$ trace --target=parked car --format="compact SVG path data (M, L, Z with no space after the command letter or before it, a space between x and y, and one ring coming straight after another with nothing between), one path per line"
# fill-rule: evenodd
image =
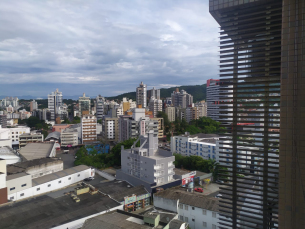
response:
M194 191L198 192L203 193L203 189L201 188L195 188Z
M85 178L84 181L90 181L94 179L93 177L88 177L90 178Z
M224 182L225 181L218 180L214 181L219 184L223 184Z
M222 194L218 194L214 197L218 198L222 197Z

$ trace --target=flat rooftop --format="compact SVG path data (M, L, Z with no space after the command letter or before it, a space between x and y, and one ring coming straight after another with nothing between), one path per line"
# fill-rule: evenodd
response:
M29 174L22 172L23 173L19 173L6 176L6 179L7 181L22 177L27 176L29 176Z
M50 182L50 181L58 179L62 177L68 176L75 173L83 171L89 169L89 167L85 165L78 165L80 166L71 167L71 168L60 171L50 174L40 177L36 178L32 180L32 185L33 187L44 183Z
M22 162L14 163L16 164L7 165L7 174L10 175L12 174L24 172L29 168L36 166L43 165L49 163L55 162L57 161L63 163L59 158L38 158L40 159L36 159Z
M35 197L35 198L13 203L2 207L0 207L0 228L13 229L17 229L50 228L64 224L85 217L119 206L120 205L107 196L98 193L94 195L87 193L77 196L81 201L77 203L69 196L63 196L55 199L46 195Z
M160 197L168 199L177 200L179 199L179 203L185 204L196 207L212 211L218 212L218 205L219 201L218 198L206 196L196 192L191 193L186 191L186 188L183 188L179 186L167 189L163 191L158 192L154 194L154 197Z
M51 143L28 143L27 145L20 149L20 154L27 160L31 160L41 158L45 158L49 156L53 148L55 143L53 142Z
M134 187L125 181L121 181L115 180L114 181L104 182L94 186L99 189L102 193L109 195L114 199L119 202L120 202L124 201L124 197L130 196L134 194L138 196L139 195L148 194L149 192L145 189L143 185L138 186Z
M192 172L192 171L184 169L175 168L173 169L176 175L180 175L181 176L189 173Z

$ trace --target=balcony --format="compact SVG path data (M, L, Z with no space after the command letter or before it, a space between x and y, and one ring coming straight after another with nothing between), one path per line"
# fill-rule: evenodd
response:
M162 176L164 174L158 173L154 173L154 177L156 177L154 178Z
M162 167L158 165L155 165L154 168L154 170L158 170L162 169Z
M168 163L168 168L174 168L176 166L172 163Z

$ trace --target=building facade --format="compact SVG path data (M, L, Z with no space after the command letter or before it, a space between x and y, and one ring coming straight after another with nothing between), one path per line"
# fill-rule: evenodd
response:
M161 99L160 94L160 89L155 89L153 86L153 89L149 90L148 91L148 98L151 99L149 98L154 97L156 99L160 100Z
M30 110L31 112L38 109L38 105L36 101L34 100L30 102Z
M19 148L21 148L25 146L29 143L39 143L44 141L44 135L39 133L26 133L19 135Z
M102 135L106 140L114 142L118 142L119 138L119 129L118 118L114 117L110 117L104 116L102 122L102 128L103 130Z
M207 117L209 117L217 121L219 120L219 90L220 80L218 79L209 79L208 81L207 79L206 94L207 112Z
M63 129L60 135L61 137L61 145L62 147L66 147L77 146L79 141L78 140L78 133L77 129L69 128Z
M82 97L79 97L79 114L81 118L83 115L87 115L90 114L91 106L91 102L90 97L86 97L85 94L84 92Z
M50 112L50 121L55 121L57 113L57 112L59 109L59 107L63 105L63 96L61 91L60 93L58 89L56 89L56 91L48 95L48 108Z
M184 90L181 90L181 92L179 92L179 88L177 88L171 95L172 101L172 105L176 107L185 108L191 105L192 105L193 101L193 96L189 94Z
M152 96L150 99L149 104L149 110L152 111L154 117L157 117L158 112L162 111L162 105L163 107L162 100L158 99L156 99L156 98Z
M103 118L104 112L104 108L105 98L100 95L99 94L96 98L95 102L96 110L96 114L97 120L101 120Z
M165 108L165 112L167 115L170 122L174 122L175 120L176 113L175 108L176 107L169 106Z
M141 82L139 86L139 87L136 88L136 101L138 107L139 105L143 108L146 108L147 104L147 86Z
M81 118L82 134L82 144L89 142L96 141L97 139L97 120L95 116L91 115L85 115Z

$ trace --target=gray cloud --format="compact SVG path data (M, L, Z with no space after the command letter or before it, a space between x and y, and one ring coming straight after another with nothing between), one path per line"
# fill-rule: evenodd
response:
M150 86L182 85L203 84L207 79L217 77L218 41L218 25L208 13L208 1L196 0L184 1L180 0L154 1L130 0L122 0L54 1L0 1L0 68L0 95L9 93L41 95L41 91L29 85L43 84L47 91L47 85L65 88L64 95L74 95L78 93L74 88L82 88L86 93L93 94L114 95L118 92L134 91L140 80ZM11 84L27 84L26 91L22 92L7 91L7 88L13 88ZM55 89L51 88L46 93Z

